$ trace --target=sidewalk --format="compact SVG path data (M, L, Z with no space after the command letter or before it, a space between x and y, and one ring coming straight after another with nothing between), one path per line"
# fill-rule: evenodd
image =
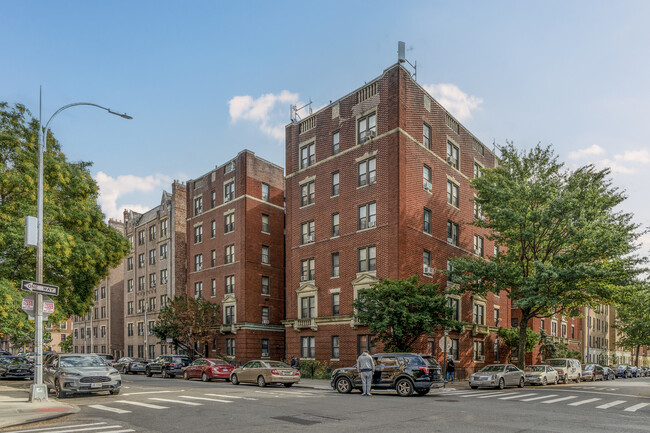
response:
M79 408L73 405L61 403L51 397L47 402L37 403L31 403L28 401L29 395L29 390L16 388L7 386L0 386L0 429L12 426L41 421L59 417L78 412Z

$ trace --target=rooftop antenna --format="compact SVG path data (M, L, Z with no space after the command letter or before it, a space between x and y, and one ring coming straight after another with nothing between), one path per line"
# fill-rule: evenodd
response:
M414 73L412 75L413 79L417 82L417 61L415 61L415 64L411 64L410 61L407 60L405 56L406 47L405 46L405 42L401 41L398 41L398 62L401 64L406 62L407 63L414 69Z
M297 113L301 110L307 107L308 107L309 115L313 114L312 113L312 101L310 97L309 103L306 104L301 107L298 107L297 104L291 105L290 106L290 122L295 123L301 120L300 115Z

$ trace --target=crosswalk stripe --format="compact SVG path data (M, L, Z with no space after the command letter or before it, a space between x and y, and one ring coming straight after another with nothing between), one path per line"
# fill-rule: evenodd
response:
M116 425L107 425L105 426L99 426L79 428L73 428L71 429L65 426L59 426L57 430L48 430L47 433L66 433L83 432L94 431L92 432L102 431L99 433L110 433L106 429L120 428L122 426ZM15 433L25 433L20 431ZM31 430L34 431L40 431L38 430Z
M47 432L53 430L62 429L62 425L57 427L53 427L33 429L22 430L11 432L14 433L21 433L42 432ZM95 423L81 424L65 426L67 428L85 427L92 426L96 426L105 425L108 423L104 422L99 422Z
M122 403L127 404L144 407L152 409L168 409L168 407L146 403L139 402L135 401L122 400L118 400L117 403Z
M472 393L459 396L462 397L475 397L477 396L482 397L490 395L490 396L493 395L502 394L502 392L474 392Z
M225 403L232 403L232 401L219 399L209 398L205 397L189 396L184 395L180 397L198 400L211 401Z
M185 390L176 391L174 390L161 390L159 391L145 391L141 392L125 393L121 395L124 396L137 395L148 394L157 394L161 393L180 392L184 392Z
M238 396L223 395L217 394L205 394L203 395L209 396L226 398L250 400L255 401L259 399L254 398Z
M611 407L619 405L626 402L627 401L621 400L617 400L615 401L601 405L596 407L598 409L607 409Z
M518 398L524 397L518 393L517 393L506 397L502 397L498 399L500 400L506 400ZM529 394L525 394L525 396L533 396L538 394L536 393L527 393Z
M478 393L475 391L455 391L453 392L446 392L438 393L438 395L448 395L455 396L468 395L470 394L475 395Z
M549 404L559 402L574 399L578 397L576 396L569 396L565 397L549 400L542 401L541 403Z
M567 404L570 406L577 406L593 402L601 400L601 398L591 398L593 399L589 399L571 403Z
M639 403L639 404L632 406L628 408L624 409L624 411L631 412L636 412L637 410L649 405L650 405L650 403Z
M133 429L123 429L119 430L113 430L102 432L103 433L126 433L135 432L135 430Z
M88 405L88 407L100 410L102 410L116 413L120 414L129 413L132 411L115 408L107 407L109 406L102 405L96 404L98 405Z
M537 397L528 398L521 400L523 402L534 401L552 397L557 397L557 395L553 394L549 394L551 395L545 395Z
M491 398L499 396L505 394L502 392L495 392L491 393L487 393L477 397L478 398Z
M193 406L197 406L202 405L201 403L189 402L178 400L167 399L161 398L157 398L153 397L155 398L149 398L149 400L160 401L164 402L175 403Z

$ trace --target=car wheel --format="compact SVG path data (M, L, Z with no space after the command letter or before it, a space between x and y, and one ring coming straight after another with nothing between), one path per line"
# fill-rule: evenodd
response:
M581 376L579 375L575 380L576 383L580 383L581 381Z
M341 377L336 380L335 385L336 390L340 393L346 394L351 392L352 388L352 384L351 384L350 380L344 377Z
M548 384L548 381L546 377L544 377L542 381L542 385L545 386Z
M120 393L120 389L113 389L115 390L110 390L110 395L118 395Z
M232 374L230 380L233 385L239 385L239 383L240 383L236 374Z
M176 375L171 373L169 373L169 377L173 379L173 377L174 379Z
M595 375L593 375L591 379L592 382L595 382L596 378L595 380Z
M55 389L56 397L60 399L62 399L66 397L67 395L63 390L61 385L58 379L55 382Z
M523 388L525 384L524 378L522 377L521 376L518 386L519 388Z
M505 387L505 381L502 377L499 381L498 386L499 389L504 389Z
M284 385L286 388L290 388L293 384L294 383L284 383Z
M264 387L266 386L266 382L263 376L260 375L257 379L257 383L259 387Z
M152 374L149 368L148 367L145 371L146 376L148 377L152 377Z
M169 375L166 369L163 368L161 371L161 374L163 378L168 378Z
M186 370L183 374L183 378L184 380L188 380L190 379L187 371Z
M471 389L478 389L478 386L470 386Z
M403 397L407 397L412 395L414 391L414 387L410 380L405 378L403 378L398 380L395 387L397 392L399 396Z
M204 372L202 375L202 381L205 382L209 382L211 379L208 378L206 373Z
M558 376L556 375L554 379L554 385L557 385L558 383Z
M417 394L421 396L427 395L429 393L430 389L419 389L415 391L417 392Z

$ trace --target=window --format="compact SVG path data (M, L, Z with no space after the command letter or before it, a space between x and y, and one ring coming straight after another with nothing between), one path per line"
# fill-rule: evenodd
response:
M493 254L495 258L498 256L499 252L499 247L496 243L494 246L494 249Z
M215 267L216 265L216 250L211 250L211 267Z
M477 303L476 302L473 306L473 323L483 325L485 325L485 305Z
M127 282L127 292L133 292L134 286L134 281L133 279L129 279Z
M149 227L149 241L154 241L156 238L156 225L153 225Z
M300 168L302 169L310 166L315 163L315 143L311 143L306 145L300 148Z
M339 253L337 252L331 254L331 276L334 277L339 277Z
M78 333L79 330L78 329L74 329L74 338L77 339L79 338Z
M134 355L133 345L128 345L127 348L127 356L129 357L133 357Z
M211 297L216 297L216 279L212 278L214 279L211 279Z
M167 306L167 295L161 295L160 298L160 305L161 309Z
M338 237L340 233L339 230L339 213L334 213L336 214L332 214L332 237Z
M127 336L133 336L134 334L134 330L133 323L128 323L127 326ZM82 337L83 339L83 336Z
M372 113L359 119L358 122L358 143L360 144L364 142L369 139L374 138L377 134L376 113Z
M216 222L215 220L211 220L211 238L214 238L216 235Z
M452 338L448 340L448 347L447 345L448 353L448 357L457 361L459 360L459 341L460 340Z
M94 289L94 300L97 301L98 299L98 290L96 289Z
M479 201L475 198L474 203L474 218L477 219L482 220L484 219L482 211L482 207Z
M85 328L81 328L81 339L85 339Z
M484 342L482 341L475 341L473 342L474 346L474 360L480 362L485 360L484 349Z
M301 262L301 281L309 281L315 279L315 261L314 257L309 259L303 260Z
M214 191L211 191L211 208L214 208L216 205L216 191L212 190Z
M301 304L301 318L303 319L316 317L315 304L315 296L305 296L300 298Z
M270 247L268 246L263 245L262 247L261 256L261 263L264 264L270 264Z
M431 128L428 124L424 123L423 126L423 146L427 148L427 149L431 149Z
M194 244L202 242L202 225L200 225L195 227L194 228Z
M358 272L376 271L376 246L370 246L368 247L360 248L358 251Z
M139 278L138 276L138 290L144 290L145 286L145 278L144 276L140 276Z
M267 339L261 339L261 357L265 358L269 357L269 340Z
M203 210L202 197L198 197L194 199L194 215L198 215L198 214L202 213Z
M165 237L167 236L168 226L168 221L167 219L160 221L160 233L161 237Z
M267 276L262 276L261 279L261 292L266 295L270 294L270 278Z
M269 215L263 214L262 215L262 232L267 233L271 232L270 231L269 229L270 225L270 220Z
M459 207L459 189L458 185L448 180L447 185L447 203L457 208Z
M224 202L228 202L234 199L235 195L235 185L234 181L233 181L226 183L224 186Z
M168 245L166 243L160 246L160 259L163 260L167 258Z
M333 293L332 296L332 315L337 317L340 313L340 294L338 293Z
M314 203L315 199L315 182L311 181L301 186L301 206L305 206Z
M129 257L128 259L127 257L127 270L133 270L133 257Z
M106 307L104 306L102 306L100 310L100 312L101 316L100 316L102 319L106 317Z
M332 336L331 340L332 344L332 353L331 355L332 359L339 359L339 336Z
M145 234L144 230L140 230L138 234L138 243L139 245L143 245L145 242Z
M481 165L476 162L474 164L473 170L473 174L474 178L478 178L482 176L482 172L483 168Z
M545 320L543 317L540 321L540 329L546 330L545 329Z
M494 311L494 326L499 326L500 320L500 309L495 307L493 311Z
M101 287L100 291L100 295L101 299L105 299L106 297L106 287Z
M156 251L157 250L153 249L149 251L149 264L154 265L156 261L156 257L155 256Z
M235 254L234 245L232 244L225 247L225 252L224 263L227 264L234 263L235 259Z
M424 208L423 219L423 229L424 233L431 234L431 210Z
M133 235L129 235L128 238L128 240L131 250L133 249L134 241Z
M332 134L332 155L338 154L340 151L340 134L338 131Z
M235 308L233 305L229 305L224 308L225 313L224 318L225 324L234 324L235 322Z
M453 167L458 170L459 168L459 151L458 147L448 140L447 143L447 163Z
M432 188L432 182L431 184L432 174L431 169L428 165L423 165L423 189L430 192Z
M144 334L144 322L138 322L137 325L138 332L138 336L143 336Z
M451 318L451 320L460 321L460 298L451 297L449 298L448 299L448 307L452 309L453 310Z
M551 323L551 335L553 336L557 336L557 322L553 321Z
M423 249L423 273L426 275L431 275L433 274L433 270L431 266L431 252L425 249L424 251Z
M451 221L447 221L447 242L453 245L458 246L459 244L459 225Z
M235 339L233 338L226 338L226 355L229 356L234 357L235 355Z
M567 338L567 325L563 323L561 326L561 330L562 334L561 334L563 338Z
M149 300L149 311L155 311L156 309L156 298L154 297L150 297ZM150 322L151 325L154 322Z
M153 273L149 274L149 287L152 288L156 286L156 273Z
M140 299L139 301L138 299L138 313L143 313L144 311L145 304L145 300L144 299Z
M234 293L235 287L235 277L234 275L230 275L225 277L225 293L227 294Z
M335 196L339 195L339 171L332 173L332 187L331 196Z
M367 228L371 228L376 226L376 203L372 202L364 205L359 206L358 211L358 230L362 230Z
M262 200L267 201L271 200L270 199L270 188L268 184L264 183L262 183Z
M127 314L132 315L134 312L134 302L132 301L128 301L127 306Z
M166 284L168 280L168 273L167 269L162 269L160 272L160 283L162 284Z
M203 286L202 282L195 282L194 285L194 296L196 299L204 297L203 296L202 290Z
M474 235L474 253L482 257L483 257L484 253L484 238L478 235Z
M358 335L357 338L357 355L360 355L362 352L367 351L372 354L373 352L374 354L374 347L371 346L371 336L369 335Z
M261 308L262 324L269 324L270 318L270 311L269 307L265 306L262 306Z
M315 224L313 220L308 222L302 223L301 228L301 244L305 244L309 243L314 242L314 238Z
M358 164L358 186L362 186L371 184L375 183L376 179L376 158L370 158L370 159L363 161Z
M194 271L201 271L203 267L203 265L202 254L198 254L194 256Z
M315 337L311 336L312 337L301 337L301 357L310 359L315 358Z
M138 255L138 260L139 268L143 268L145 264L145 257L144 253L142 253Z

